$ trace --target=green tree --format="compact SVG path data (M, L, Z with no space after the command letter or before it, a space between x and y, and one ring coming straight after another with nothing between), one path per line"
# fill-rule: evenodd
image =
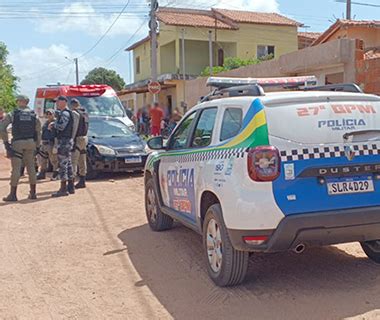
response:
M268 55L268 56L260 58L261 59L249 59L245 60L237 57L230 57L226 58L223 66L217 66L213 68L213 73L214 75L222 72L229 71L234 69L238 69L238 68L261 63L261 62L273 59L273 55ZM201 76L209 76L210 74L210 67L207 67L202 71Z
M4 108L7 112L11 110L16 106L15 96L15 92L17 88L17 83L18 79L15 77L13 67L7 63L8 51L6 45L0 41L0 108Z
M113 70L109 70L102 67L99 67L94 69L88 73L88 74L85 78L81 83L82 85L99 84L105 84L111 86L115 91L119 91L123 89L125 86L125 82L121 76L116 72Z

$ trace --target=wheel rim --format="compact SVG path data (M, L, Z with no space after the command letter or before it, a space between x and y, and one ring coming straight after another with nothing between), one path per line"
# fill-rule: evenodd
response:
M155 223L157 219L157 212L156 199L154 191L152 188L149 188L147 196L147 211L148 217L151 223Z
M371 241L366 243L366 244L373 252L380 253L380 240L375 240L377 241Z
M212 219L208 222L207 231L207 248L209 264L212 270L216 273L220 271L222 265L223 255L223 247L221 237L220 229L218 224L216 220Z

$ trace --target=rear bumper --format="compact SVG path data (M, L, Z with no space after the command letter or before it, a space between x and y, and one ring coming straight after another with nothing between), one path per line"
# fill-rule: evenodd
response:
M282 220L277 229L273 230L228 230L230 239L235 249L253 252L280 252L294 249L297 245L302 244L308 247L329 245L342 243L371 241L380 239L380 207L372 207L366 208L354 209L288 216ZM242 238L248 236L269 236L269 238L264 244L257 246L247 245Z

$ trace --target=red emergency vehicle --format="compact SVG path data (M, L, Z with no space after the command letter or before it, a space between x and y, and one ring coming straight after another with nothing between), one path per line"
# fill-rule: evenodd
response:
M86 110L90 116L105 117L111 117L119 119L126 124L129 128L134 129L134 124L128 117L116 93L111 86L103 85L80 85L76 86L68 85L56 85L52 86L37 89L34 110L42 118L46 109L55 109L55 99L62 95L67 97L69 101L74 98L76 98Z

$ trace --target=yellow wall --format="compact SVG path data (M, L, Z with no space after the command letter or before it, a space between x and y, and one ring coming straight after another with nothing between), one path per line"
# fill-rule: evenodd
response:
M232 56L236 56L244 59L255 58L257 53L257 45L275 45L275 58L298 49L297 27L287 26L256 25L252 24L240 24L239 30L217 30L216 38L218 43L225 49L225 57ZM160 32L158 39L160 47L158 51L158 73L161 74L171 69L174 73L181 69L181 46L182 28L173 26L168 26L161 23ZM200 73L208 64L208 44L209 28L203 28L185 27L185 39L190 40L203 41L200 43L186 42L186 67L188 75L194 72ZM134 57L141 56L141 73L135 76L135 81L146 79L150 78L150 44L147 42L134 50ZM219 47L214 42L215 52ZM212 30L213 34L213 40L215 40L215 30ZM214 55L214 66L216 63L216 52Z
M134 81L138 81L147 79L151 72L151 66L150 68L151 63L150 58L150 42L145 42L145 43L133 50L134 70ZM136 72L136 58L140 56L140 72L138 75Z
M380 29L375 28L361 27L350 27L347 29L341 29L334 33L328 40L329 41L346 38L351 39L359 39L364 41L365 48L371 48L380 46Z

